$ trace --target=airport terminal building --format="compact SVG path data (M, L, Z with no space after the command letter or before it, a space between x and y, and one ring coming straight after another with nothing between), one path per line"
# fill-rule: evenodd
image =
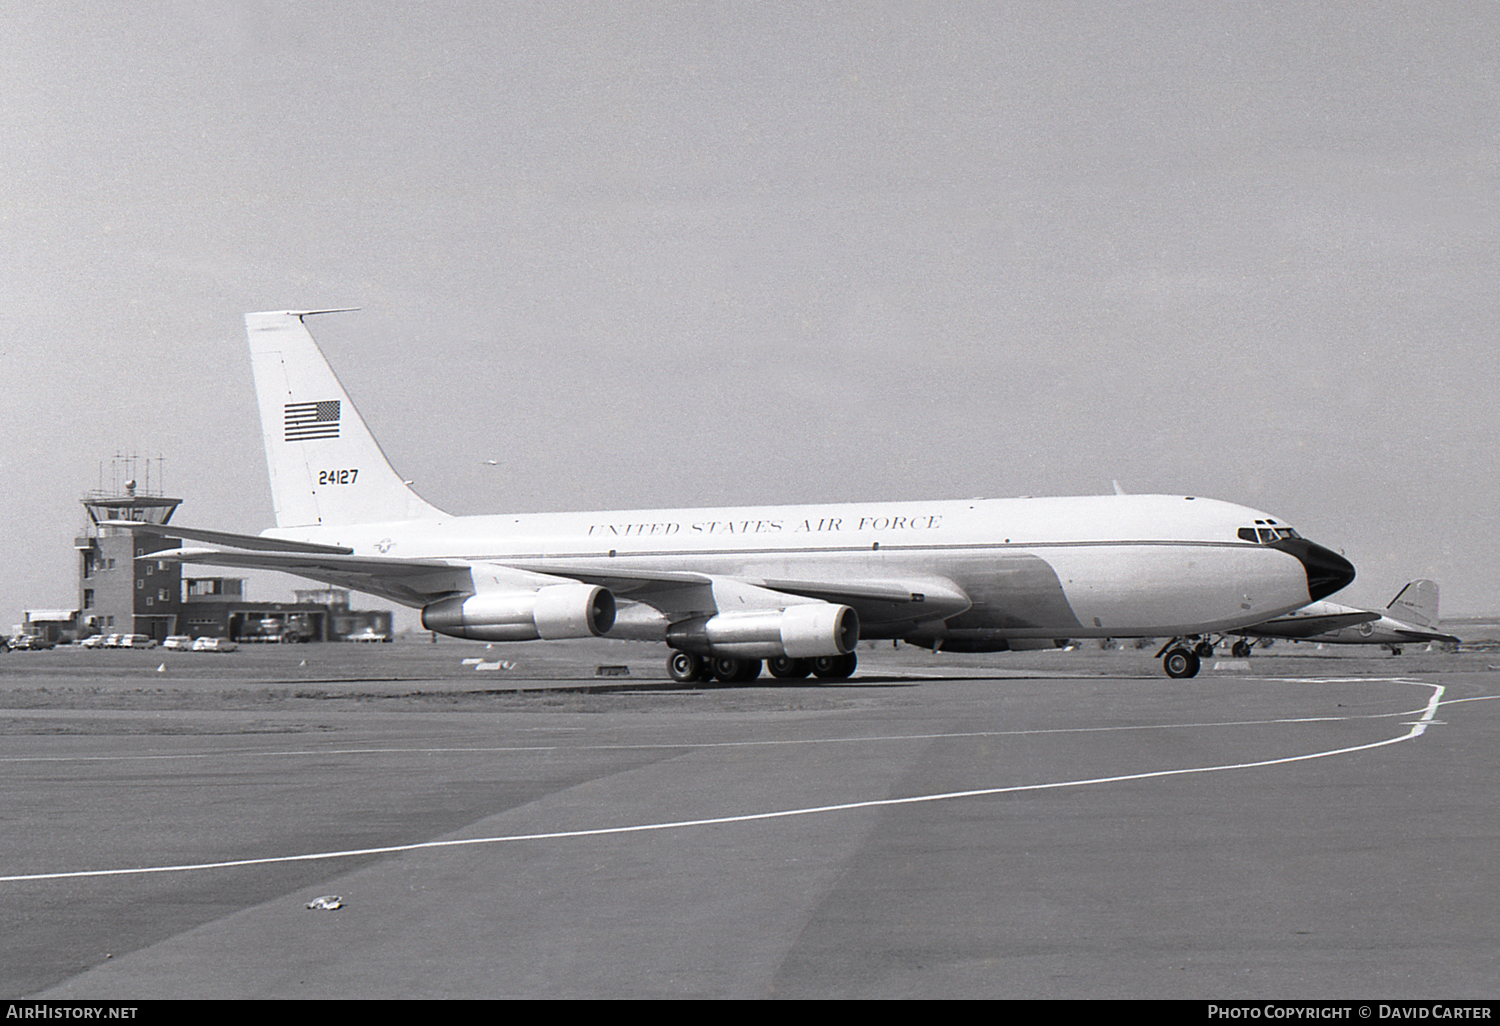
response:
M55 642L85 638L97 634L141 634L160 642L170 636L221 637L240 642L335 641L370 632L391 636L393 614L388 610L352 610L348 590L328 588L296 592L297 601L289 603L247 602L242 579L226 577L183 577L181 563L152 556L179 547L180 541L107 526L108 521L129 520L166 525L182 500L139 492L131 480L120 493L92 492L81 500L88 514L84 532L73 541L78 560L78 607L71 624L54 619L38 625Z

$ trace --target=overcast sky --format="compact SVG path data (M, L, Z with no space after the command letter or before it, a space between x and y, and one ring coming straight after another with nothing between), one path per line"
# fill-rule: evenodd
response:
M1092 493L1126 490L1212 496L1265 509L1353 560L1360 575L1341 600L1382 607L1410 578L1437 578L1446 616L1500 612L1500 412L1500 4L1473 2L692 3L300 2L39 3L0 8L0 391L4 404L0 625L20 621L23 608L75 607L79 500L121 452L161 458L180 524L257 533L273 523L242 320L246 310L359 306L362 312L317 318L311 328L397 468L433 503L454 513ZM264 576L253 599L288 599L296 579Z

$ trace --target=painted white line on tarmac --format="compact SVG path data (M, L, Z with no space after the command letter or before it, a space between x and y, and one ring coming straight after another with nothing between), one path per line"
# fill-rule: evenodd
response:
M678 750L853 743L919 741L953 739L1156 730L1220 728L1347 721L1404 717L1422 714L1422 708L1392 712L1225 721L1202 721L1086 727L1027 728L1008 730L885 735L857 735L699 742L671 741L621 744L410 747L360 747L282 750L260 749L215 749L202 752L101 755L0 756L0 764L162 761L220 758L228 756L277 758L375 755L452 755L651 750ZM1431 683L1404 678L1370 678L1321 679L1318 683L1388 683L1432 687ZM1279 682L1302 682L1307 678L1258 678ZM1483 696L1462 701L1486 700L1500 696Z
M1404 734L1356 746L1266 760L1033 784L986 788L719 817L598 828L435 841L328 852L164 866L22 874L0 876L0 882L19 882L187 872L292 862L304 862L532 840L548 840L637 833L750 822L979 797L1267 767L1321 759L1370 750L1418 738L1433 721L1444 689L1441 685L1422 684L1434 690L1421 715Z

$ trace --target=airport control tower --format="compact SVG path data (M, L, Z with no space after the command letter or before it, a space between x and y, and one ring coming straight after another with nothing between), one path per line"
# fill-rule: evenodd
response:
M78 636L115 633L148 635L159 643L175 631L181 608L181 571L179 563L149 558L150 554L179 547L179 540L132 534L127 530L100 525L102 521L129 520L166 525L182 500L138 488L133 477L120 488L98 489L80 499L89 516L84 535L74 540L80 559Z

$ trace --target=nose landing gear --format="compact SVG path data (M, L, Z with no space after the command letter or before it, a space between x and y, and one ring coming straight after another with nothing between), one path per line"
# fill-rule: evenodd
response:
M1190 678L1196 676L1201 667L1201 659L1196 653L1181 647L1176 647L1167 652L1163 660L1163 667L1168 676L1174 678Z
M1177 679L1194 677L1200 672L1202 660L1214 658L1214 648L1210 642L1193 638L1173 638L1157 653L1157 657L1163 657L1163 668L1168 676ZM1193 643L1191 648L1187 647L1189 642Z

